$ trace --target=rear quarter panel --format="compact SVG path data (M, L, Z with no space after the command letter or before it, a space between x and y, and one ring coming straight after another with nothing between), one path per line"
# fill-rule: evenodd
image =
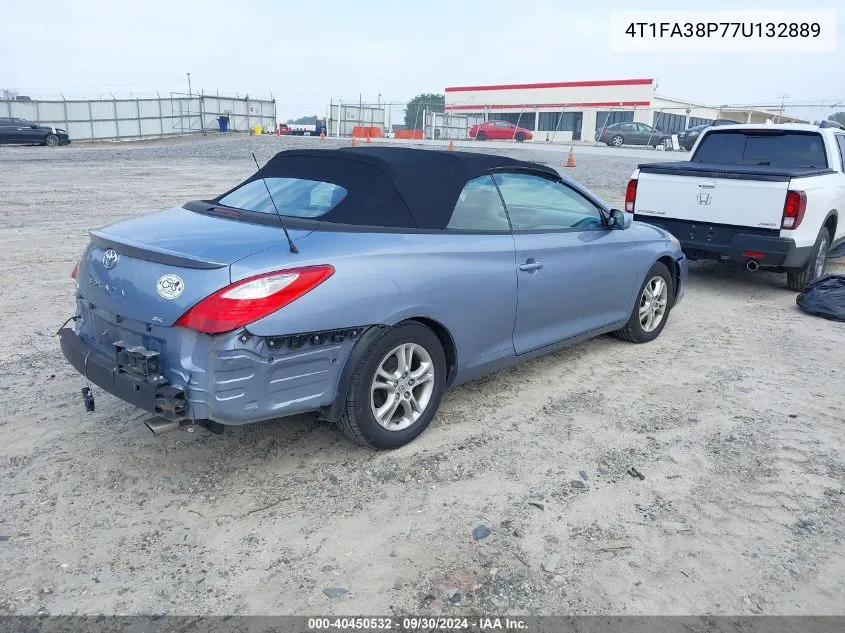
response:
M477 234L439 233L423 234L318 232L299 241L300 253L292 261L285 249L271 249L232 264L233 280L286 267L329 263L335 267L335 274L315 289L277 312L248 326L248 330L258 336L280 335L378 324L391 325L409 318L424 317L437 321L449 331L455 343L459 368L485 357L513 354L512 336L516 307L516 271L513 239L510 234Z

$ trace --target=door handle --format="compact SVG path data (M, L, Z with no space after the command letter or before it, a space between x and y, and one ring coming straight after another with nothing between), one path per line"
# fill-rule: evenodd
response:
M715 188L716 184L715 182L701 182L697 185L701 188Z
M532 259L521 265L518 268L522 271L533 271L541 269L543 266L543 264Z

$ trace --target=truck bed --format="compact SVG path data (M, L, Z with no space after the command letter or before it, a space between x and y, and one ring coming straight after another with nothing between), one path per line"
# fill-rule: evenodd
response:
M763 165L728 165L712 163L701 163L686 161L672 161L670 162L648 163L638 165L639 172L672 175L677 175L729 179L775 181L787 181L796 178L822 175L834 173L830 168L783 167Z

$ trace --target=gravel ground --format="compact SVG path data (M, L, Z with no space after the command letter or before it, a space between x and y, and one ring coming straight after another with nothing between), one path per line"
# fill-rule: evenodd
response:
M63 361L54 332L73 311L71 270L91 227L226 190L253 171L251 150L263 161L283 146L332 146L335 141L214 136L127 144L0 149L0 311L6 325L0 348L3 450L0 459L0 614L71 613L269 614L478 613L539 614L845 614L845 463L843 326L799 313L782 276L708 264L693 264L688 292L658 341L637 347L605 336L448 391L431 428L415 442L391 453L352 447L338 432L309 415L229 430L224 435L178 432L155 438L142 424L145 414L109 396L98 395L96 413L85 413L79 395L82 379ZM580 153L572 175L617 206L637 157L622 150ZM522 147L501 151L563 167L567 154ZM644 479L625 473L633 465Z

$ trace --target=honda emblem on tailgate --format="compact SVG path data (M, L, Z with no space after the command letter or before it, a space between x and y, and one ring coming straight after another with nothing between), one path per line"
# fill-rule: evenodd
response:
M711 194L704 192L700 192L697 197L699 203L697 204L706 206L710 205L711 199Z

